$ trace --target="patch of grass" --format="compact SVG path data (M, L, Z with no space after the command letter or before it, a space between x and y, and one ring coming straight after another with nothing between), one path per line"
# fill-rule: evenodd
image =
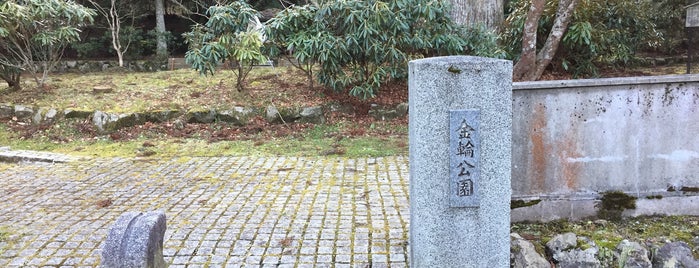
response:
M307 130L304 134L304 138L313 139L321 139L335 136L339 134L339 130L341 126L340 124L328 125L329 124L324 124L322 125L316 125L313 127Z
M133 157L137 156L146 149L143 145L146 141L153 142L155 146L146 148L154 153L152 157L159 158L182 157L186 156L196 157L258 155L269 156L324 156L323 152L339 147L344 148L345 153L340 155L351 157L374 157L407 154L407 147L402 147L405 143L404 138L382 138L364 137L346 138L338 143L335 138L322 137L321 132L310 135L303 139L297 139L292 136L255 141L251 140L245 140L210 142L194 138L184 139L166 138L162 139L143 137L132 140L115 142L104 136L86 140L74 140L66 142L58 142L45 138L18 139L8 132L0 125L0 143L15 150L33 150L54 152L79 156L100 157Z
M407 139L404 140L400 138L385 138L363 137L362 138L352 139L345 139L340 142L346 149L345 155L348 157L364 157L368 156L373 157L378 157L396 155L407 155L408 148L405 146Z
M260 115L251 119L246 126L235 126L220 122L205 124L148 123L123 129L105 136L97 134L89 119L60 119L56 124L36 126L10 120L0 123L0 144L16 149L47 151L86 156L109 157L171 157L194 156L250 155L322 156L331 155L357 157L407 154L407 120L378 121L366 115L364 109L368 104L347 97L345 93L328 93L320 86L313 90L307 89L306 75L291 67L257 68L251 72L245 91L237 92L231 70L220 70L213 76L201 76L192 70L179 70L148 73L114 72L79 74L72 73L52 74L48 89L37 89L29 83L20 91L0 95L0 103L20 104L38 107L87 111L98 110L111 113L175 110L229 109L234 106L262 108L274 104L279 110L315 106L340 101L358 110L347 112L326 114L327 123L315 125L296 123L276 125L266 123ZM379 99L371 100L371 103L396 103L404 100L405 85L399 84ZM93 93L94 86L105 86L113 89L112 93ZM157 145L143 149L145 141L153 142Z
M9 245L9 241L11 233L10 232L6 226L0 226L0 255L2 255Z
M118 113L167 109L228 108L235 106L247 106L262 107L273 102L275 105L283 107L295 103L300 99L312 104L319 103L320 98L314 97L315 93L307 89L304 74L292 67L277 67L273 68L255 68L251 73L245 90L239 93L235 88L235 80L231 70L218 70L214 76L200 76L196 71L185 69L156 72L107 72L80 74L76 73L62 73L52 74L48 83L50 90L40 89L31 83L24 83L22 91L10 92L4 90L0 96L0 102L44 107L96 110ZM92 92L94 86L106 86L112 88L112 93L98 94Z
M7 242L8 238L10 234L6 227L2 226L0 226L0 242Z

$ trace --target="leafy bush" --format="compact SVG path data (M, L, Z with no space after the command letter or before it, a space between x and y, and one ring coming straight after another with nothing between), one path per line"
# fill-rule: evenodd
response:
M366 98L373 97L378 92L380 85L389 79L404 78L407 74L406 64L409 59L433 56L469 53L491 56L499 54L494 35L480 29L463 29L454 24L448 15L448 7L444 1L414 0L367 1L357 0L324 1L316 6L293 7L278 14L269 24L268 35L273 46L270 51L277 54L287 51L291 53L312 80L313 74L313 65L317 63L321 66L316 77L322 84L337 91L348 90L351 95Z
M465 54L485 57L500 58L505 58L506 56L505 50L499 44L499 39L496 32L487 28L483 25L476 25L471 27L462 28L461 32L461 36L465 39L466 43Z
M318 7L311 5L305 5L303 6L292 6L283 10L267 23L266 34L270 41L266 43L265 50L270 57L289 56L287 52L291 52L291 56L297 61L289 60L295 67L301 70L307 75L307 79L309 83L309 88L313 89L314 83L313 68L318 57L319 49L325 37L320 34L323 30L318 28L324 25L314 22Z
M260 32L249 26L259 14L245 2L238 1L225 5L218 5L210 7L207 11L209 19L205 25L195 25L191 32L184 34L185 38L190 47L185 56L186 62L203 75L209 74L213 75L218 64L228 61L236 68L234 72L237 78L236 86L239 91L243 89L243 84L253 65L266 61L266 57L261 53L262 40Z
M685 26L686 8L685 10L686 0L658 0L656 1L652 1L653 11L648 15L655 24L658 31L662 33L663 38L657 46L649 46L648 48L655 49L668 54L677 54L677 50L681 48L685 40Z
M4 79L12 89L19 89L19 72L26 71L33 75L35 81L39 86L43 86L48 76L49 71L54 68L60 59L65 48L68 44L79 41L79 28L93 22L94 11L71 1L47 0L25 0L23 1L5 1L0 3L0 78Z
M558 54L554 60L566 70L577 76L597 75L597 69L600 64L615 66L625 65L633 62L635 54L641 48L657 46L662 39L662 33L658 32L651 16L654 9L649 0L637 1L615 0L608 1L580 0L568 29L563 38ZM506 21L503 36L510 58L517 58L521 50L521 43L522 31L527 12L529 8L529 1L516 0L511 2L511 12ZM538 40L537 44L542 44L547 36L555 18L556 8L558 1L550 0L546 3L543 14L539 22Z

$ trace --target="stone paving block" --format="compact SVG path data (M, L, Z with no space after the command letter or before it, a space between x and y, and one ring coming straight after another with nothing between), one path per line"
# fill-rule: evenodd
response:
M280 261L280 257L276 256L267 256L262 259L262 264L278 264Z
M185 256L175 256L171 263L172 264L177 265L181 264L183 265L188 263L191 256L187 256L189 255Z
M110 225L125 211L163 210L169 217L163 252L172 267L222 266L229 267L259 267L263 264L296 267L329 267L340 264L364 268L379 252L391 265L404 263L408 253L403 245L407 236L409 218L406 156L364 159L326 158L220 157L210 158L186 158L158 159L147 162L131 159L86 159L63 163L37 163L25 162L9 164L0 170L0 189L25 189L7 194L7 202L0 203L0 225L26 226L25 235L0 255L0 267L26 266L30 261L38 266L53 264L74 267L95 267L100 263L99 253ZM96 206L98 202L108 199L113 203L107 207ZM197 178L218 178L204 180Z
M256 256L249 256L245 258L245 263L248 264L259 264L262 260L262 256L258 255L254 255Z
M36 258L34 258L30 260L26 263L29 266L38 266L44 262L44 259Z

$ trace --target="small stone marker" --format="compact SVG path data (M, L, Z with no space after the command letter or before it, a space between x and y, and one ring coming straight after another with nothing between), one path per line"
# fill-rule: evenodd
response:
M163 255L163 241L166 228L166 218L164 213L159 211L153 212L127 212L121 215L109 231L102 253L101 267L106 268L157 268L166 267Z
M409 68L410 209L410 267L510 267L510 203L512 99L512 65L510 61L468 56L449 56L410 61Z
M93 93L96 94L102 94L111 93L113 90L113 88L109 86L94 86L93 89Z

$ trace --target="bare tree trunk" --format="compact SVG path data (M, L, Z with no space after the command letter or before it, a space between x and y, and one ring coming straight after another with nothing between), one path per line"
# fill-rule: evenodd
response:
M10 89L10 91L17 91L21 89L20 76L21 78L21 70L13 68L14 67L4 66L0 66L0 78L2 78L7 84Z
M537 55L537 64L535 73L532 75L530 80L538 79L542 74L545 69L550 63L555 54L572 18L573 13L579 0L560 0L557 10L557 15L552 28L541 51Z
M486 1L478 0L450 0L451 6L450 16L457 24L464 25L471 25L482 24L491 30L497 31L501 25L504 19L504 0L490 0Z
M543 72L548 66L555 55L561 41L567 29L576 6L579 0L560 0L558 6L555 21L543 47L537 54L536 52L537 26L546 0L533 0L525 22L522 41L522 52L520 60L515 65L513 71L513 80L518 81L530 81L539 79Z
M526 80L524 78L536 64L536 50L538 22L543 12L546 0L532 0L525 20L522 38L522 49L519 61L516 64L513 69L513 80L517 81Z
M5 80L7 84L10 89L10 92L18 91L21 89L21 85L19 76L16 76Z
M111 0L111 7L109 13L109 17L111 22L109 22L110 26L110 30L112 37L112 44L117 54L119 68L124 66L123 58L125 50L122 50L120 38L120 19L117 12L116 7L116 0Z
M164 5L163 0L155 0L156 18L157 45L156 54L159 58L163 58L167 57L168 53L167 49L166 30L164 16Z
M101 6L93 0L88 0L102 16L104 16L107 21L108 26L111 36L112 42L112 46L115 51L117 55L119 67L124 67L124 54L128 48L128 43L124 49L120 39L120 32L121 28L120 24L121 20L118 13L116 4L116 0L111 0L109 10L107 10Z

